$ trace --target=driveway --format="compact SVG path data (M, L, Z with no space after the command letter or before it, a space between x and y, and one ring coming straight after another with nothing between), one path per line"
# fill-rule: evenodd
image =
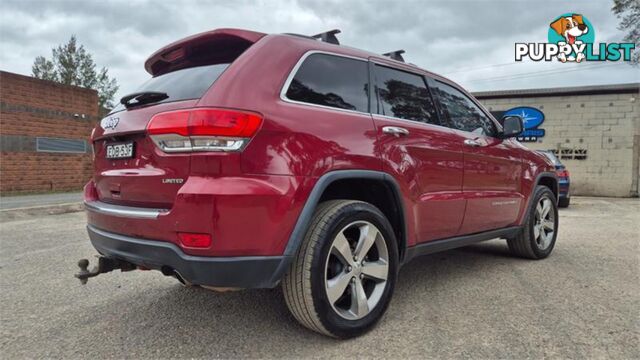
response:
M7 210L20 208L37 207L73 203L78 203L82 202L82 192L72 192L70 193L36 194L32 195L6 196L0 197L0 210Z
M82 213L42 216L0 222L0 298L2 305L0 325L2 358L149 358L166 357L359 358L365 357L410 358L638 358L640 325L640 201L636 199L576 198L569 209L561 210L560 233L554 253L547 260L535 261L514 258L509 255L504 241L495 240L472 246L416 259L402 269L394 298L386 315L373 331L357 339L338 341L315 334L298 325L289 314L279 289L223 293L216 293L197 288L184 288L174 280L153 271L103 274L82 286L73 276L77 260L95 254L87 239Z

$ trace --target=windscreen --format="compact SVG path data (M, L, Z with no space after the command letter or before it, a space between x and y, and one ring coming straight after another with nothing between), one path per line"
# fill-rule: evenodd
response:
M214 65L209 65L182 69L151 78L138 88L135 92L143 92L147 91L154 92L166 93L168 97L154 104L191 99L199 99L230 64L216 64ZM124 106L120 103L112 112L124 110Z

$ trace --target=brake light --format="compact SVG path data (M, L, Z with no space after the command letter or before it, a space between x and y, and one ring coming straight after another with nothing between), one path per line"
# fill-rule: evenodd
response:
M557 177L561 178L565 178L569 177L569 173L568 170L564 169L560 170L557 170L556 173Z
M166 152L213 151L237 151L242 150L249 140L256 132L262 124L262 115L252 112L237 110L213 108L197 108L185 110L173 111L157 114L151 119L147 126L147 132L159 148Z
M196 248L206 248L210 246L212 242L211 235L207 234L195 233L178 233L178 237L180 242L183 247Z
M185 49L183 47L167 52L162 55L162 59L168 62L173 62L179 59L182 59L185 55Z
M88 202L98 200L98 195L97 190L95 186L94 180L90 180L87 184L85 184L83 191L84 193L83 198L84 196L84 200Z

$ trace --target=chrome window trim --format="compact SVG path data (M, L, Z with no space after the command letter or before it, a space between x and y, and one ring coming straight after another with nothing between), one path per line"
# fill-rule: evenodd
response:
M106 203L99 201L85 201L84 203L86 210L102 214L121 217L143 219L157 219L159 215L168 212L168 209L145 208L116 205Z
M400 71L406 72L418 76L422 77L425 82L425 86L429 88L427 80L427 75L424 73L420 73L421 69L417 68L418 71L401 68L371 59L360 57L319 50L309 50L303 54L289 73L283 86L280 92L280 99L285 102L295 104L314 107L331 110L356 114L381 117L383 118L408 122L413 125L420 124L424 126L433 126L451 131L456 130L448 126L437 124L426 123L414 120L400 118L379 114L376 112L365 112L338 108L322 105L292 100L286 97L286 93L293 79L304 61L310 56L314 54L324 54L358 60L376 65L383 66ZM374 99L370 99L370 102L376 100Z
M379 117L387 119L408 122L415 125L418 124L424 126L431 126L445 129L450 130L456 130L449 127L443 125L428 123L423 122L415 120L406 119L390 116L374 113L370 114L375 117Z
M290 103L307 106L310 106L319 108L364 115L371 115L371 112L364 112L356 110L344 109L323 105L305 102L290 99L285 95L288 89L295 76L305 60L310 56L316 54L322 54L356 60L368 63L369 60L365 58L341 54L332 52L317 50L309 50L303 54L288 75L284 84L280 92L280 99L285 102Z

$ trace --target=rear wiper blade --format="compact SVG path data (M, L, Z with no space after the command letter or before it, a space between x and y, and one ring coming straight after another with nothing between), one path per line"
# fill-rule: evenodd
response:
M121 98L120 103L126 107L126 108L160 101L169 98L168 94L162 92L146 91L141 92L133 93Z

